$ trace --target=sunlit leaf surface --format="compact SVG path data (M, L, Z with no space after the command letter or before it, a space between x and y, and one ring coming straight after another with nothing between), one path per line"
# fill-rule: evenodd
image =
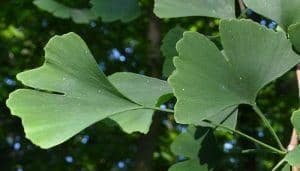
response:
M98 121L109 117L119 123L125 131L130 132L136 131L147 132L148 128L150 124L153 111L151 108L155 107L156 103L160 96L171 93L170 87L163 81L148 77L130 73L118 73L111 76L107 79L105 75L100 71L97 64L85 43L79 36L73 33L69 33L62 36L56 36L49 41L45 48L45 62L41 67L18 74L17 78L25 85L33 89L19 89L12 93L7 101L7 105L11 110L12 114L19 116L22 120L26 135L32 142L44 148L49 148L65 141L85 128Z
M235 1L233 0L155 0L155 2L154 13L158 16L162 18L187 17L185 16L204 16L218 18L235 18Z
M292 42L298 52L300 52L300 27L299 29L300 21L300 1L298 0L244 0L247 6L256 12L264 16L277 22L283 29L287 31Z
M300 165L300 146L297 147L297 148L287 154L284 159L286 161L290 164L288 165L299 167Z
M255 105L256 96L260 89L289 70L299 62L299 56L293 51L290 43L282 32L275 32L249 20L222 20L220 24L220 32L222 43L224 50L221 52L216 45L203 35L196 32L185 32L183 38L177 44L177 49L179 56L174 58L174 62L176 69L168 80L174 89L174 93L177 99L175 107L175 117L177 122L187 124L199 124L200 121L208 119L229 108L236 107L240 104L244 104Z

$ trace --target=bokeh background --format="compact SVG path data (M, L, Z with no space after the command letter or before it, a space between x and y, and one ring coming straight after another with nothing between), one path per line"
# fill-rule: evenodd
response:
M43 47L52 36L66 33L71 31L77 33L86 41L101 69L107 75L121 71L133 72L162 79L162 64L164 59L160 53L161 38L172 28L178 26L212 36L218 34L218 20L199 17L194 17L175 19L166 19L162 20L155 18L152 12L153 1L147 0L141 0L142 15L137 19L128 23L122 23L118 21L110 23L102 23L101 19L92 21L88 24L77 24L69 19L59 19L46 12L39 9L29 0L8 0L0 2L0 171L117 171L138 170L165 171L173 163L184 160L184 156L176 156L171 153L169 146L179 133L186 131L186 126L176 124L172 115L158 112L153 119L153 124L148 135L136 133L127 135L115 124L106 119L88 128L68 141L56 147L46 150L40 149L25 138L20 119L11 115L9 110L6 106L5 102L10 92L23 86L16 80L15 75L22 71L36 67L41 65L44 59ZM289 119L292 111L298 107L298 92L295 71L293 70L261 91L258 103L286 146L291 135L291 124ZM279 160L271 154L264 151L253 153L242 153L242 149L261 148L240 137L225 133L218 133L217 137L219 144L218 148L223 150L222 160L218 161L222 164L221 170L268 170ZM239 117L238 129L263 141L274 144L269 134L257 118L252 110L246 106L241 106ZM263 25L272 29L276 28L276 23L265 19L255 14L251 10L247 10L246 15ZM71 7L89 7L88 0L64 0L60 2ZM173 108L175 99L160 107L167 108ZM156 40L151 39L156 35Z

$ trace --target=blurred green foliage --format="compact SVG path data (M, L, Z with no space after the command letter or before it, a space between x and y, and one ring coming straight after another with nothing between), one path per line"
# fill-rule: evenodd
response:
M130 170L135 166L135 158L138 152L137 148L142 135L137 133L129 135L124 133L114 124L109 120L95 124L70 140L57 147L47 150L43 150L35 146L25 138L20 119L11 116L9 111L5 105L5 101L11 91L22 86L15 78L16 73L39 66L43 61L43 47L53 35L62 34L73 31L80 35L87 43L102 70L108 75L118 71L128 71L151 76L154 69L161 74L162 66L151 68L147 57L149 42L147 36L149 20L149 12L152 8L152 2L147 0L140 1L142 13L138 19L125 24L118 21L111 23L102 23L101 19L85 24L76 24L70 19L65 20L56 18L50 14L39 9L29 0L9 0L0 2L0 131L0 170L6 171L30 171L35 170L44 171L79 170L83 171ZM290 115L298 106L298 91L294 71L291 71L275 82L266 87L260 94L258 100L260 106L286 146L291 132ZM272 154L263 152L242 154L242 149L260 148L242 138L225 133L218 133L217 138L220 149L224 149L224 157L220 161L223 166L224 170L268 170L277 162L278 158L274 158ZM173 115L162 114L158 131L158 139L154 142L155 150L152 157L154 171L165 170L172 164L181 159L170 152L170 145L179 132L185 131L185 126L175 124ZM218 35L218 20L196 17L186 18L161 20L161 34L165 35L172 27L179 26L187 30L198 31L207 35ZM239 116L238 129L270 144L275 144L252 110L242 105ZM89 7L88 0L65 0L61 2L71 7ZM172 108L174 100L165 105Z

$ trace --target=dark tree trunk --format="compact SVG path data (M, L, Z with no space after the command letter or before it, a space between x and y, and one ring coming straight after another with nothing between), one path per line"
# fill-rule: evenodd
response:
M155 112L153 119L152 124L148 133L148 134L141 136L138 149L138 155L136 156L135 165L134 171L150 171L154 170L153 167L153 159L152 161L153 154L157 145L159 131L161 118L161 113ZM161 77L161 70L162 60L160 54L161 33L160 28L160 22L158 18L154 15L151 8L149 12L148 38L149 40L148 53L148 57L147 61L150 74L153 77L157 77L157 78Z

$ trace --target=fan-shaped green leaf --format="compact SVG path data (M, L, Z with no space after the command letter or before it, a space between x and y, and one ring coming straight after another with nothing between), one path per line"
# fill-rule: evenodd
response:
M177 56L176 45L176 44L182 37L185 30L182 28L177 26L169 31L164 38L162 42L161 50L163 55L165 58L164 64L163 67L163 74L166 78L167 77L172 73L175 68L173 64L173 57Z
M285 159L290 165L299 167L300 165L300 146L297 147L297 148L290 152L285 156ZM291 120L291 121L298 134L300 133L300 110L295 111L292 115Z
M214 137L212 130L207 128L197 128L190 126L186 132L181 134L176 138L171 146L171 149L175 154L183 156L188 158L186 161L180 162L172 166L168 171L187 171L185 170L194 171L204 171L213 170L219 162L218 160L220 156L220 152L217 147L218 146Z
M244 0L244 1L248 7L252 9L258 13L279 23L279 24L284 30L288 30L288 33L291 40L297 51L300 52L300 32L299 34L300 26L300 1L298 0Z
M37 6L41 9L51 13L53 13L54 16L61 18L70 18L76 23L87 23L91 20L96 19L95 15L88 9L77 9L68 7L62 4L57 2L54 0L35 0L34 3Z
M245 4L250 8L260 14L277 22L285 29L292 24L294 24L298 22L300 22L300 9L299 11L300 5L300 1L298 0L244 0Z
M155 0L155 3L154 12L158 17L165 18L181 17L192 16L203 16L219 18L235 18L235 1L233 0Z
M300 146L297 147L297 148L287 154L284 159L286 161L290 164L289 165L293 166L300 167Z
M282 32L275 32L249 20L222 20L220 24L220 30L221 38L224 49L221 54L216 45L204 36L195 32L185 32L182 40L177 43L177 49L179 56L174 58L174 62L176 69L169 78L169 81L174 90L177 101L175 108L175 117L178 123L191 124L189 123L198 124L202 120L209 119L224 110L230 107L236 107L240 104L246 104L255 105L256 95L260 89L270 82L281 76L299 62L299 56L293 52L291 45Z
M294 24L289 27L288 32L292 43L297 51L300 52L300 23L296 23L298 24Z
M161 49L162 53L165 57L165 61L163 67L163 73L165 77L167 77L172 74L173 70L174 71L175 67L173 64L173 58L178 55L177 51L176 50L176 43L181 39L183 35L184 29L178 26L176 26L176 27L172 29L167 33L162 42L163 42ZM220 114L212 116L208 120L212 121L215 123L223 124L223 125L234 129L236 125L238 113L237 107L233 106L224 111L220 112ZM204 122L202 122L198 125L210 127L211 125ZM229 113L233 112L232 113L232 114Z
M171 87L164 81L158 79L131 73L127 73L117 73L112 75L108 77L110 82L124 95L136 102L144 106L153 107L157 106L158 101L160 96L171 94L172 92ZM140 110L127 111L117 114L111 117L110 118L116 121L121 127L125 131L129 133L137 131L145 133L149 131L148 130L152 121L152 117L153 111L152 109L138 109ZM167 98L163 100L169 100ZM171 95L167 97L172 97Z
M34 89L19 89L12 93L7 101L7 105L11 110L12 114L19 116L22 120L26 135L32 142L44 148L48 148L63 142L85 128L96 122L105 118L110 117L118 122L126 132L139 131L146 132L148 128L153 110L152 110L160 96L170 92L168 85L163 81L138 75L126 73L119 73L111 76L110 79L115 85L112 84L98 68L97 64L85 43L80 37L73 33L71 33L61 36L56 36L49 41L45 48L45 64L39 68L24 72L17 75L18 80L22 81L26 85ZM131 122L129 126L125 124Z
M300 110L296 110L298 111L293 112L291 119L291 121L294 127L299 134L300 132Z
M109 22L117 20L120 20L124 22L128 22L136 18L140 15L140 10L138 2L138 0L91 0L91 4L93 5L92 9L93 11L96 15L101 17L104 22Z

